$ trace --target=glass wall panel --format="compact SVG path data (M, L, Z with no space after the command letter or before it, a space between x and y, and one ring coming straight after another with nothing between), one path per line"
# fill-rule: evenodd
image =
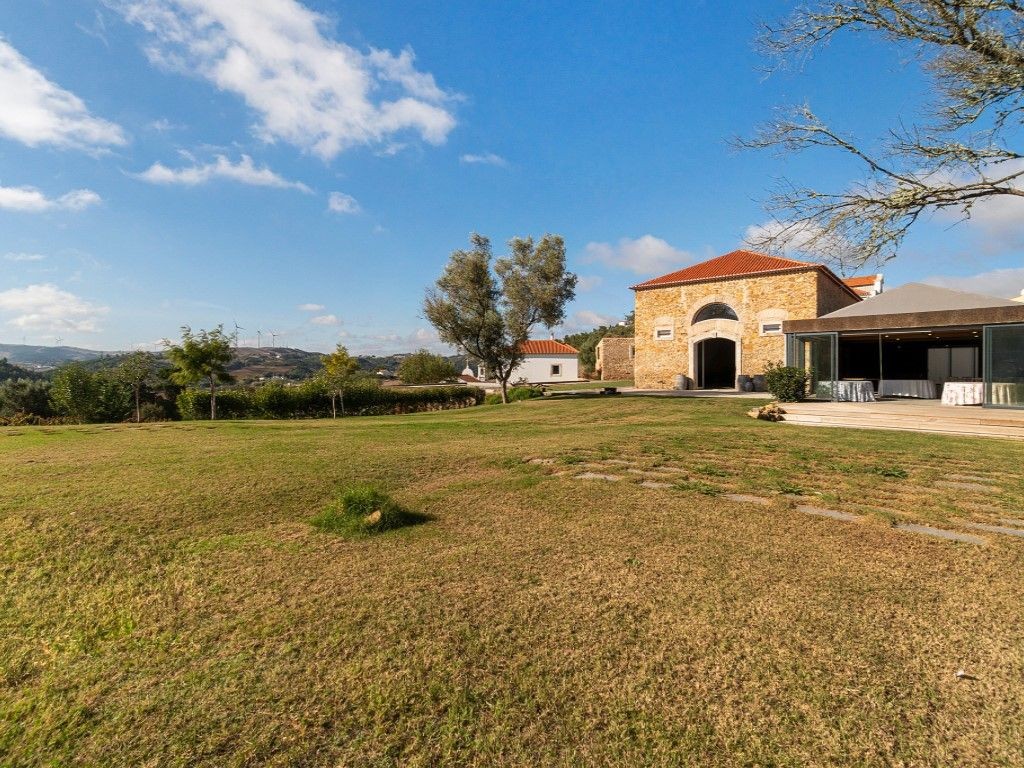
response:
M1024 324L1013 325L985 326L984 331L984 357L985 405L994 407L1017 408L1024 408Z
M837 372L837 333L823 333L821 334L792 334L788 341L788 364L805 370L809 374L808 398L830 400L835 399Z

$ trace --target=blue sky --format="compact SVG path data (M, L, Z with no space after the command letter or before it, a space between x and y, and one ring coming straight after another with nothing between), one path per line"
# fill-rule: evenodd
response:
M767 73L752 44L759 22L785 14L790 2L651 2L540 3L242 0L26 0L0 4L0 341L123 349L175 336L179 326L243 325L242 341L277 330L277 344L325 351L340 341L356 352L394 352L438 345L419 308L424 291L473 230L491 236L497 252L512 235L562 234L581 286L566 323L568 331L619 318L632 307L630 284L740 246L749 228L766 222L762 203L780 176L837 190L859 176L855 164L831 154L786 157L735 151L728 139L750 133L779 107L807 102L825 120L868 141L924 114L928 84L908 55L865 40L843 39L798 71ZM925 222L907 242L899 259L884 266L887 286L926 278L955 287L1012 295L1024 288L1022 211L1002 203L980 210L970 224L953 227L950 218Z

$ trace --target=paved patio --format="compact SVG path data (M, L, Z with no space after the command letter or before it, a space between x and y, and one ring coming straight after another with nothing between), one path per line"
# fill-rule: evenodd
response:
M787 403L782 406L786 412L784 424L898 430L992 437L1024 440L1024 410L985 408L978 406L946 406L935 400L900 399L863 403L835 402L817 402Z

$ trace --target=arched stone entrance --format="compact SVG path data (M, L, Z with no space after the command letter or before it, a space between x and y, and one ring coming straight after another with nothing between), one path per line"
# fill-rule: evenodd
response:
M694 346L695 382L698 389L731 389L736 387L737 365L737 346L734 340L722 337L712 337L696 342Z

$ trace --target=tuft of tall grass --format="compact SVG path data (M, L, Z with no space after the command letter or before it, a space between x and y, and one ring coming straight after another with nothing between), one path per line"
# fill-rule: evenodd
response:
M366 485L348 488L339 497L310 521L314 527L327 532L352 536L372 535L424 522L425 516L405 509L386 493L373 486Z

